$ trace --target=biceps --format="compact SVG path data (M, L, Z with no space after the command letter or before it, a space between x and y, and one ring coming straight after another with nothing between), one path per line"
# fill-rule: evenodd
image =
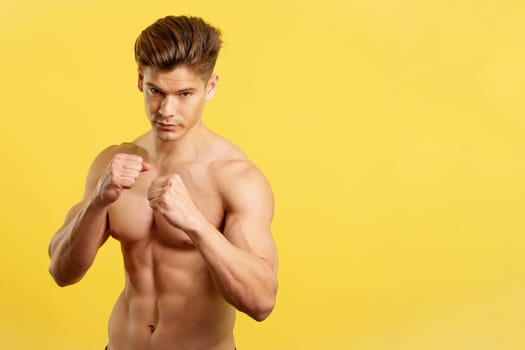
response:
M229 215L226 220L224 235L232 244L241 249L265 260L269 263L271 267L275 270L277 266L277 254L275 244L271 233L270 222L252 219L247 216L239 215Z

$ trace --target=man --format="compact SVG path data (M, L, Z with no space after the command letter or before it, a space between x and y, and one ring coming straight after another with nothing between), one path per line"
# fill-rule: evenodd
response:
M51 262L49 270L58 285L65 286L79 281L91 266L99 249L110 236L120 241L126 273L124 290L116 302L109 321L109 350L233 350L235 346L233 332L236 308L258 321L264 320L273 309L277 288L277 254L270 230L273 213L273 197L271 189L263 175L239 149L207 128L201 118L206 102L214 97L219 77L212 72L221 46L220 32L199 18L170 16L159 20L143 31L136 41L135 54L138 65L138 88L144 95L146 113L152 129L131 143L109 147L100 153L90 168L83 199L69 211L63 225L50 241L49 251Z

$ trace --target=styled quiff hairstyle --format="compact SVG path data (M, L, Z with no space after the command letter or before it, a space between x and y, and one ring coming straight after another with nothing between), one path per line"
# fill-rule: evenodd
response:
M210 25L200 18L183 16L168 16L158 20L147 28L140 34L135 43L135 58L140 67L151 67L163 71L170 70L180 66L184 66L202 76L205 81L211 76L222 44L220 30Z

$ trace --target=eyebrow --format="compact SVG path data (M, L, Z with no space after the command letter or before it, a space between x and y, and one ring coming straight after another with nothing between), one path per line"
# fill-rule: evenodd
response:
M175 92L176 94L184 92L195 92L197 89L193 87L186 87L188 88L184 88L175 90ZM148 87L152 87L164 93L165 93L165 90L161 88L150 82L147 82L145 83Z

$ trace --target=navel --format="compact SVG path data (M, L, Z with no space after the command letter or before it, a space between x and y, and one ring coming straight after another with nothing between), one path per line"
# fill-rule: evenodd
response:
M156 328L155 324L149 324L148 326L150 330L151 333L155 333L154 332Z

